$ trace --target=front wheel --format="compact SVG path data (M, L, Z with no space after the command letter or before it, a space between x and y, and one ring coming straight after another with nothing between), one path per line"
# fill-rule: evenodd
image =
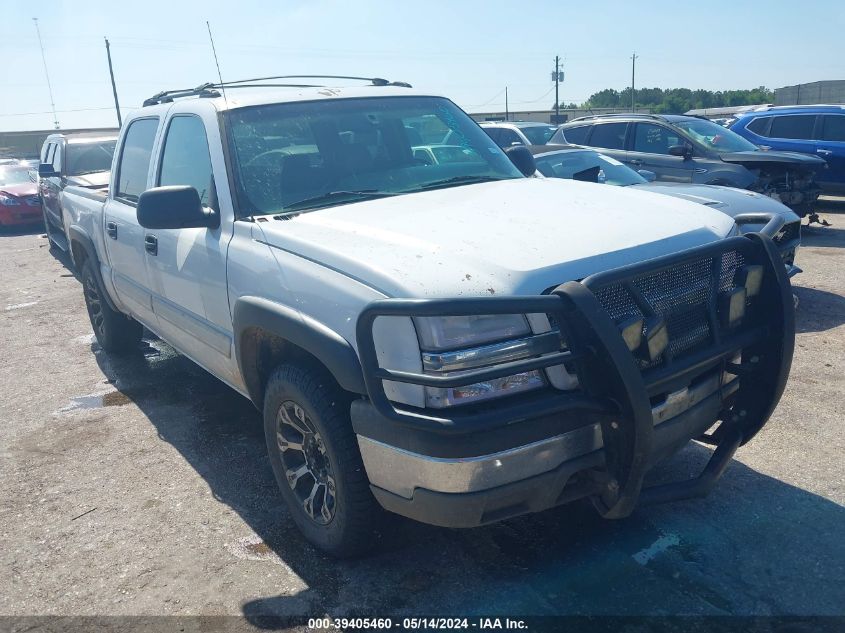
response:
M307 540L320 549L334 556L345 557L362 554L371 548L382 511L372 495L349 418L349 397L325 370L297 365L282 365L274 371L267 384L263 412L266 442L271 463L277 482L295 523Z
M99 344L106 352L121 354L130 352L137 349L143 333L143 327L134 319L112 309L102 295L92 261L88 259L83 263L81 278L86 306L94 333Z

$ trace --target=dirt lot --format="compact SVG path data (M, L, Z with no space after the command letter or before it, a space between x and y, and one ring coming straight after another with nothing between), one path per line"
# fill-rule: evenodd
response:
M51 255L40 232L0 236L0 385L0 614L443 614L845 614L845 428L845 200L826 206L832 227L807 229L797 263L806 271L796 278L795 293L800 299L796 355L787 392L771 422L751 444L742 448L714 493L705 500L640 510L627 520L607 523L581 504L470 531L453 531L399 521L381 543L381 553L365 560L337 563L316 553L299 537L283 507L265 453L260 417L249 403L159 341L150 340L142 355L121 362L107 357L93 342L79 284L63 261ZM683 477L697 470L710 453L704 446L694 445L656 471L655 477Z

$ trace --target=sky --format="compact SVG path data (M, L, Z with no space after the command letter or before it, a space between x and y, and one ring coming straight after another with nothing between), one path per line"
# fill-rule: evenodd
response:
M218 79L205 21L210 21L224 81L263 76L312 73L379 77L410 82L414 87L449 97L469 112L502 111L507 85L511 110L549 109L554 101L552 74L555 54L562 58L565 79L560 89L560 103L584 102L591 94L605 88L623 89L631 83L631 53L637 52L636 85L642 87L682 87L721 90L766 86L771 88L826 79L845 79L845 1L841 0L741 0L697 2L552 1L508 2L461 0L372 1L288 0L207 0L196 2L148 0L129 3L97 0L0 0L3 30L0 45L0 131L53 128L51 104L33 18L38 18L58 121L63 128L116 126L104 39L109 37L121 111L138 108L143 99L163 89L190 87Z

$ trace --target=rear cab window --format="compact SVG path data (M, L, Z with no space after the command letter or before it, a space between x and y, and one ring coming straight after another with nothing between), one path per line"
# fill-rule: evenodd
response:
M124 137L120 158L117 167L116 187L114 193L115 199L135 206L141 193L146 190L153 146L159 122L158 118L135 119L130 125Z

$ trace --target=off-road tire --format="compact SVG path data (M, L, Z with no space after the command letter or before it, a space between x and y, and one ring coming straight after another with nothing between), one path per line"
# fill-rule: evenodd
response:
M351 396L340 388L330 374L319 366L285 364L276 368L267 382L263 410L265 437L272 467L281 492L293 520L306 539L319 549L333 556L342 558L361 555L372 548L384 513L372 495L350 420L349 407ZM311 435L312 446L318 440L322 452L318 457L325 461L333 483L334 497L329 505L328 486L323 491L322 504L331 506L331 519L321 516L315 517L314 491L319 484L317 475L304 475L296 491L288 481L288 467L299 453L305 458L305 451L288 447L285 454L279 444L286 430L279 431L284 426L290 431L293 427L283 421L290 421L291 403L300 406L299 414L306 418L306 426L315 431ZM307 511L299 490L308 491L311 485L311 516ZM306 445L306 434L302 434L301 444ZM283 404L288 417L284 419Z
M138 350L143 331L142 325L133 319L112 309L102 295L102 290L98 282L92 261L87 258L82 267L81 279L86 306L93 331L100 346L107 352L117 354L124 354Z

